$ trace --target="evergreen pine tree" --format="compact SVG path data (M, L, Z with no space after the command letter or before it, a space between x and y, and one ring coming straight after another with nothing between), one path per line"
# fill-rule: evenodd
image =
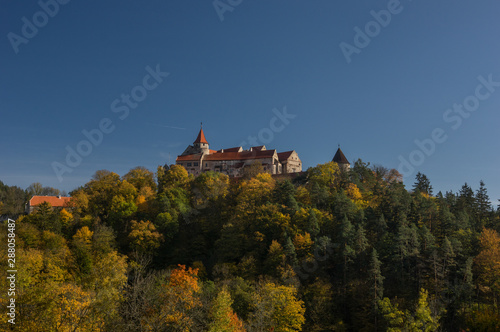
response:
M383 299L383 282L384 278L381 272L381 263L378 258L378 254L375 248L374 250L373 248L370 263L369 276L370 290L371 288L372 307L374 316L375 330L377 330L377 325L378 303Z
M283 247L283 251L287 257L287 261L292 267L296 267L298 264L298 262L296 254L295 247L289 235L287 233L285 236L285 244Z
M320 230L317 217L316 214L313 209L310 209L309 212L308 222L307 229L306 231L310 234L313 239L315 239L318 235L320 231Z
M414 192L419 192L424 193L432 197L432 193L433 189L431 185L429 180L426 175L419 172L418 172L416 176L416 181L413 186Z
M479 230L486 226L490 226L490 214L492 209L489 197L486 190L485 184L481 179L480 184L480 188L477 190L475 198L476 200L476 205L477 217L478 221L477 230Z

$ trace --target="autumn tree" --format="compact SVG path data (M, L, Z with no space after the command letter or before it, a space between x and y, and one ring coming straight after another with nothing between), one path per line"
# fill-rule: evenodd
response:
M498 297L500 293L500 235L495 230L484 228L480 236L480 246L481 250L474 260L479 281L479 290L484 294L490 297L494 303L498 303Z
M229 192L229 177L223 173L211 172L204 172L196 178L193 182L193 190L194 196L193 198L195 207L206 207L209 201L214 201L220 198L223 199Z
M130 243L130 247L134 250L144 253L148 253L152 254L152 250L153 251L158 248L163 240L163 236L159 234L154 225L154 224L149 221L138 221L132 221L131 226L131 231L128 236Z
M429 307L428 300L428 293L425 289L421 289L420 291L417 305L413 314L409 316L409 319L407 319L408 331L414 332L418 332L423 331L428 332L437 331L439 327L439 316L434 316L431 311Z
M271 330L269 331L284 332L301 331L305 320L304 316L305 310L303 301L297 299L297 290L292 286L280 286L273 283L264 283L258 287L257 291L253 294L252 309L249 319L249 326L258 331Z
M336 179L340 172L339 168L337 163L333 162L328 162L330 163L320 164L315 167L313 167L308 170L308 177L311 182L317 184L321 187L333 188L336 182Z
M168 169L168 170L161 166L159 166L157 171L158 187L158 192L164 192L165 190L177 187L186 189L190 181L189 175L186 169L179 165L174 165Z
M154 173L150 171L146 168L141 166L139 166L132 169L126 174L121 178L131 184L135 187L138 192L145 188L149 188L155 192L157 188L154 178Z
M208 332L242 332L246 331L241 320L237 316L233 311L231 307L233 302L230 294L226 288L223 288L217 295L213 303L210 311L211 321Z
M172 328L181 331L189 331L194 322L190 314L192 310L201 305L198 295L200 291L197 275L198 269L187 268L183 265L179 265L176 269L172 270L166 282L162 286L163 292L159 295L161 301L153 314L159 315L166 327Z

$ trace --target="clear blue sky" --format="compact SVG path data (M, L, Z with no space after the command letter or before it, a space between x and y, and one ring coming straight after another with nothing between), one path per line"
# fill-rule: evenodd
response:
M202 120L207 139L213 149L237 146L250 135L266 137L266 146L283 151L294 149L299 153L305 168L331 160L339 143L350 162L356 159L397 169L402 155L406 160L418 148L414 141L430 139L432 131L439 127L446 137L404 180L410 187L417 171L426 173L436 191L458 190L466 181L476 190L481 179L485 180L492 202L500 198L500 130L500 87L481 88L479 106L458 124L457 113L448 113L448 123L443 117L448 109L468 98L473 106L479 75L500 83L500 3L494 0L472 1L387 1L296 1L232 0L233 6L219 16L211 1L72 1L59 7L53 17L39 13L42 9L36 1L1 0L0 5L0 77L0 181L25 188L34 181L68 191L87 182L96 170L107 169L122 175L135 166L144 166L154 171L158 165L172 162L195 139ZM107 117L115 130L103 136L103 140L59 181L52 167L54 162L65 164L67 145L73 149L85 138L81 131L95 129ZM123 111L113 112L111 105L118 98L116 107L125 107L120 95L134 92L140 98L147 65L154 71L159 63L160 72L169 72L125 118ZM367 23L375 20L371 13L389 9L393 11L390 22L382 15L385 27L368 23L372 36L369 44L351 55L349 64L340 46L342 42L355 46L355 27L365 30ZM295 117L269 140L270 123L274 116L273 109L284 109ZM40 25L36 34L25 25L35 21ZM157 82L146 79L149 88Z

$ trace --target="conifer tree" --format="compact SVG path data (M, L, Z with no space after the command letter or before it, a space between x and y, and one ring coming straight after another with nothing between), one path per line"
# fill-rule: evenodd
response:
M347 290L347 276L348 266L352 261L356 254L354 247L354 239L355 233L354 228L346 215L345 214L341 225L339 234L340 234L341 253L343 261L343 275L344 293L344 297Z
M431 185L429 180L426 175L419 172L418 172L416 176L416 181L413 186L414 192L419 192L424 193L430 196L432 195L432 191L433 189Z
M290 238L287 233L285 239L285 244L283 247L283 252L285 253L288 263L293 267L297 266L298 264L297 256L296 254L295 247L291 238Z
M358 255L362 253L367 249L369 245L368 241L366 237L366 233L364 228L360 223L356 229L354 247L356 255Z
M374 318L375 330L377 330L378 303L382 300L384 291L383 284L384 277L382 276L381 269L381 263L378 258L378 254L375 248L374 250L373 248L371 256L369 274L369 282L371 286L371 291L372 307Z
M309 212L308 222L306 231L310 234L313 239L316 239L320 231L320 230L317 217L316 214L313 209L310 209Z
M486 226L490 226L489 217L491 210L492 210L490 201L485 184L481 179L480 183L480 187L477 191L475 196L476 202L477 212L478 224L477 226L479 230Z

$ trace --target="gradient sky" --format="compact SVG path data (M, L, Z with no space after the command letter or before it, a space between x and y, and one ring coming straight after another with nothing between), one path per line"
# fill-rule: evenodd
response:
M443 120L446 111L475 93L479 75L500 83L500 3L496 1L418 1L402 0L398 6L395 1L338 1L244 0L219 16L212 1L69 1L45 22L38 1L1 0L0 5L0 132L0 181L25 188L34 182L68 191L86 183L97 169L107 169L122 175L135 166L144 166L154 171L159 164L171 163L196 137L201 121L211 149L239 146L249 135L266 138L265 145L278 151L297 150L305 169L331 160L339 143L350 162L357 159L391 168L399 168L401 156L408 160L411 153L418 149L415 140L431 139L433 130L440 128L446 137L404 180L410 188L417 170L427 175L436 191L457 190L467 181L475 191L482 178L495 205L500 196L500 136L499 125L500 87L481 100L477 109L460 123ZM74 149L85 137L81 131L96 129L105 118L109 118L115 131L103 135L103 140L59 181L52 166L55 161L64 165L68 146ZM383 10L394 9L390 22L373 33L369 44L352 55L349 64L340 47L342 42L354 45L355 27L362 29L374 18L370 12ZM170 73L126 116L112 111L111 104L118 98L117 108L125 105L120 99L122 94L139 93L149 66L153 71L158 64L161 71ZM33 23L34 15L40 26L37 33L18 45L16 53L8 34L22 36L25 21ZM282 112L284 108L296 117L272 133L273 108Z

